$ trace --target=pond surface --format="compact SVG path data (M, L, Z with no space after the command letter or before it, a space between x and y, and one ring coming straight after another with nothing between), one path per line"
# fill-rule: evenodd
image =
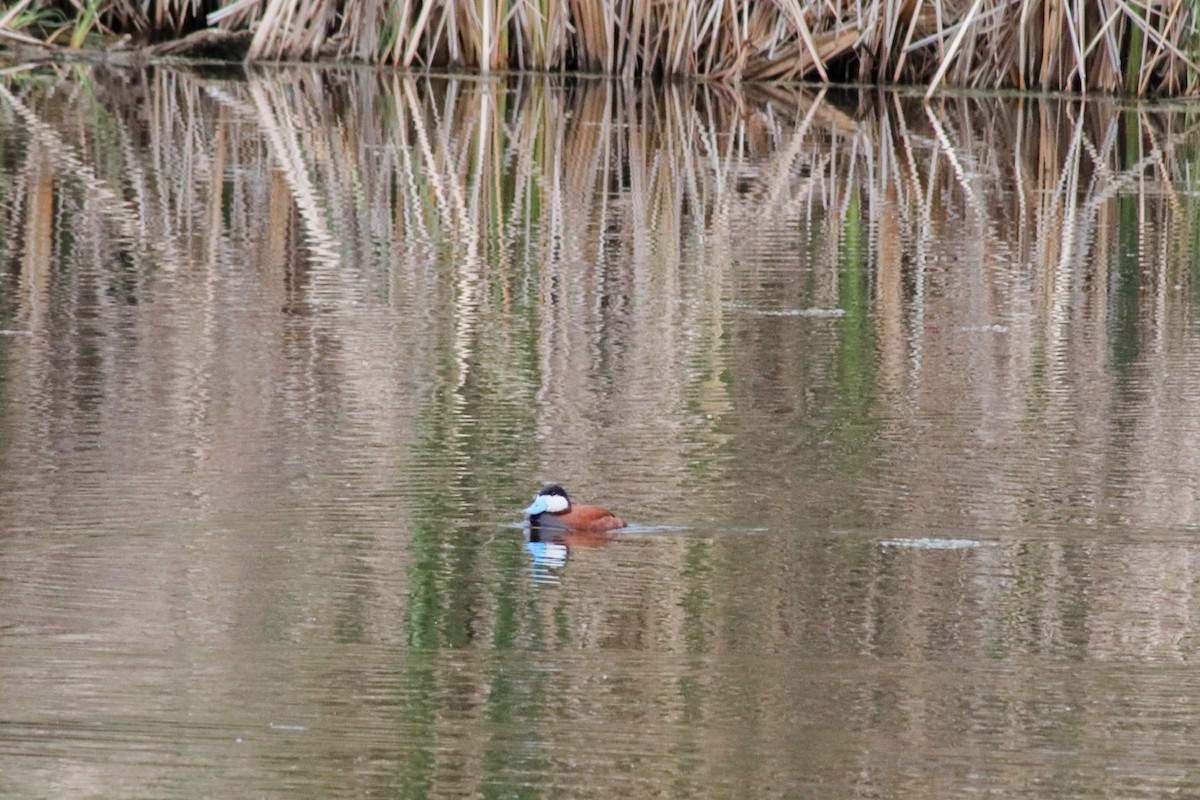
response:
M682 87L657 90L526 77L495 81L412 78L363 70L234 71L39 65L0 74L0 797L39 797L1178 797L1200 792L1200 279L1200 118L1192 107L951 97L926 107L910 96ZM546 481L631 520L627 532L530 541L519 511Z

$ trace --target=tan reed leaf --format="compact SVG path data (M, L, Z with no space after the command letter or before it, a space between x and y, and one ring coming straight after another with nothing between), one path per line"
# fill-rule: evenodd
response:
M970 10L963 22L957 35L942 60L924 96L928 100L936 90L962 44L971 26L970 24L981 8L983 0L974 0Z
M792 21L813 63L814 68L825 83L829 81L822 57L818 50L811 31L804 17L803 11L795 0L777 0L778 4L782 6Z

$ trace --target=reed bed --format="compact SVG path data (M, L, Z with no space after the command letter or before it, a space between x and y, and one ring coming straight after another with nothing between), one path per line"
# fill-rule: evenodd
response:
M406 69L525 70L597 73L632 78L691 76L731 82L804 80L925 86L930 93L941 87L984 89L1004 88L1181 95L1198 90L1198 4L1155 0L826 0L822 3L789 0L459 0L231 0L222 6L211 0L163 0L155 5L122 0L19 0L0 16L0 41L84 44L89 33L128 33L149 41L175 37L206 25L210 33L247 34L235 45L250 60L334 59L373 62ZM196 52L212 52L210 37L196 44Z

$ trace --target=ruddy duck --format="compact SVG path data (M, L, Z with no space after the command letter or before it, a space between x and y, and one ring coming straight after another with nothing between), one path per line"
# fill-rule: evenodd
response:
M531 524L548 524L589 531L607 531L626 527L626 522L600 506L572 504L565 490L557 484L551 484L542 488L531 505L524 509L524 513L529 516Z

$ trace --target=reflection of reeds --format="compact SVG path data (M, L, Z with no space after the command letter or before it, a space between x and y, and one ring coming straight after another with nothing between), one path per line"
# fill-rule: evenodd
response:
M527 260L535 247L553 262L582 260L591 270L610 262L604 231L628 226L635 261L656 248L649 231L694 229L711 248L767 212L828 221L831 247L856 183L864 194L868 230L891 229L873 214L893 205L902 224L914 228L917 253L937 230L940 209L960 208L986 232L1009 226L985 200L983 176L1009 176L1018 206L1003 210L1020 249L1043 261L1042 270L1080 259L1077 249L1107 234L1097 220L1119 187L1152 180L1168 188L1177 180L1176 134L1166 135L1141 121L1140 151L1132 157L1120 146L1116 117L1088 137L1098 106L1010 105L1003 101L963 103L918 111L896 98L872 107L871 121L854 122L828 101L802 94L761 95L762 105L747 112L745 98L702 88L645 93L636 102L612 84L582 85L565 94L544 82L519 83L513 93L495 94L496 86L390 78L381 85L368 78L350 101L357 118L337 117L316 75L283 83L255 78L247 85L213 86L208 95L259 136L274 165L290 187L310 253L336 263L335 241L345 246L354 230L376 230L396 253L426 249L437 239L468 272L458 288L468 310L481 301L473 293L495 279L507 305L520 290L512 275L510 242L518 242ZM193 195L218 159L208 134L181 121L206 113L198 95L182 102L177 92L193 82L184 76L162 73L153 90L161 103L174 96L155 142L179 148L168 163L185 165L177 176L134 161L122 176L99 176L92 165L80 164L73 174L93 183L100 198L110 196L111 214L130 240L154 230L153 247L172 265L182 264L185 234L176 221L210 213L211 200ZM77 159L68 141L37 115L35 89L20 99L5 89L6 102L65 160ZM1062 159L1048 158L1060 144L1043 138L1064 125L1067 132ZM128 182L132 200L118 200L106 181ZM623 165L626 185L614 193L612 170ZM270 186L265 174L245 184ZM1051 107L1070 113L1044 118Z
M980 403L1015 396L1009 382L1043 364L1040 380L1060 380L1077 342L1080 285L1101 310L1113 302L1111 272L1098 266L1120 249L1114 230L1134 230L1153 266L1133 273L1139 283L1156 276L1151 319L1165 325L1177 312L1167 285L1191 281L1177 266L1188 243L1160 236L1188 206L1173 202L1172 187L1184 181L1177 114L1157 120L1096 105L961 101L928 108L898 97L861 96L855 115L828 99L778 87L751 97L715 87L671 88L634 96L608 82L561 88L546 80L482 84L357 75L327 89L319 74L296 71L208 85L174 72L143 73L139 83L155 110L151 150L139 150L118 101L96 105L94 122L128 143L96 163L83 162L72 130L56 124L36 81L6 90L0 100L71 173L123 243L180 275L228 247L246 248L249 261L278 271L260 276L288 309L337 308L373 293L412 313L406 324L425 364L440 340L452 355L451 395L463 401L480 368L507 394L541 402L550 460L591 464L597 481L611 452L612 426L628 425L626 447L648 433L633 420L656 420L658 441L719 440L714 424L686 431L678 424L680 404L699 403L711 414L734 401L720 379L730 307L759 304L755 285L776 286L766 310L843 309L873 295L878 331L845 343L843 375L861 381L878 341L879 377L890 396L904 396L938 378L948 313L965 330L1029 305L1003 340L1006 369ZM935 263L947 255L931 243L964 236L965 280L951 280ZM997 272L986 264L995 248L1012 251L1031 277ZM769 234L790 219L805 241L794 257ZM831 266L854 258L863 241L871 243L869 270L850 275ZM1114 200L1118 189L1160 187L1135 203ZM37 185L33 160L6 185ZM264 212L271 221L271 238L246 237ZM382 269L389 277L372 289L352 283ZM682 449L654 475L674 474L686 460ZM1012 187L1011 202L995 202L996 183ZM98 96L106 97L107 72L91 77Z

